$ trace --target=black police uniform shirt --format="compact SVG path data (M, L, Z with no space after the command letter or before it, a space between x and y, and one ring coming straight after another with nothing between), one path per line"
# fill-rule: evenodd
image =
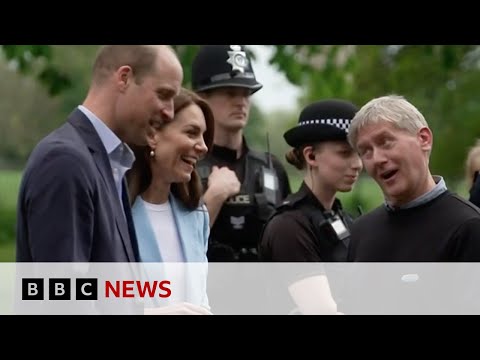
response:
M350 216L343 211L339 200L335 199L332 210L327 212L323 206L305 183L302 184L298 192L287 197L285 204L279 207L276 214L271 218L265 227L259 249L259 253L261 261L284 262L319 262L346 261L348 238L341 240L332 230L327 220L339 214L347 230L352 221ZM315 213L318 217L309 217Z
M347 229L351 226L352 220L350 216L342 210L341 202L336 198L330 211L325 211L324 207L304 182L295 194L288 196L283 205L279 207L265 227L259 247L259 253L260 261L283 263L275 265L274 278L268 280L269 293L277 295L270 299L270 307L273 313L278 313L282 307L285 313L289 313L296 307L287 290L290 285L306 277L316 275L326 275L329 281L330 289L335 300L338 301L340 294L343 275L336 267L322 264L324 262L342 262L346 261L349 238L340 239L330 226L328 220L339 216Z
M265 206L264 214L259 214L259 204L255 201L254 196L248 189L256 187L254 183L258 182L258 170L261 165L268 165L263 160L251 154L266 154L253 151L249 149L244 138L242 153L238 160L236 150L220 146L214 145L207 157L198 163L197 169L205 189L207 188L208 178L214 165L218 167L227 167L234 171L241 185L241 190L239 194L229 199L222 207L210 233L209 261L222 261L239 260L229 258L234 255L230 252L237 252L245 248L253 249L255 253L263 226L274 210L273 206ZM278 179L280 202L291 192L288 176L283 166L277 158L271 155L272 164ZM227 249L225 254L221 251L214 255L214 251L218 244L226 245ZM250 165L247 170L247 161Z

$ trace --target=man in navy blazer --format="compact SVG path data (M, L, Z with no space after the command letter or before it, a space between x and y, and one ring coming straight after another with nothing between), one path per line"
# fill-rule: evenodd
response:
M183 71L177 56L170 47L163 45L109 45L101 48L94 63L92 83L84 103L72 112L65 124L40 141L31 154L23 175L19 196L17 216L17 262L131 262L138 261L135 233L125 186L124 174L133 166L134 154L126 144L146 145L147 132L152 129L153 123L162 123L173 119L173 98L179 92L183 78Z

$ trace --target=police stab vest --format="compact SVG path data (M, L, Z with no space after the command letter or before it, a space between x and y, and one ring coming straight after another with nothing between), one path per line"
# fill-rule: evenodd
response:
M288 197L284 203L278 207L276 211L271 218L286 211L294 209L299 209L312 225L315 236L315 240L320 252L319 256L326 262L345 262L347 259L347 254L350 238L350 234L349 230L352 224L353 220L348 213L344 212L338 203L337 212L329 211L322 211L314 205L306 201L304 197L300 198L296 197L294 193L289 201Z
M274 200L266 190L265 177L264 171L269 171L267 154L249 150L245 157L245 176L239 193L225 202L211 230L210 241L210 248L214 248L218 243L228 247L236 254L247 251L256 251L262 229L266 221L273 213L280 200L280 192L278 184L278 178L275 172L268 174L274 176L277 186ZM197 169L205 189L207 188L208 178L214 165L218 165L211 156L208 156L198 164Z

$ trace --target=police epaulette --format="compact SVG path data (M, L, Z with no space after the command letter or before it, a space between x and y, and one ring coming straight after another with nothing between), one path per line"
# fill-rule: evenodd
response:
M284 200L280 205L276 207L276 209L275 213L277 213L277 214L282 212L293 207L294 201L293 203L289 200Z

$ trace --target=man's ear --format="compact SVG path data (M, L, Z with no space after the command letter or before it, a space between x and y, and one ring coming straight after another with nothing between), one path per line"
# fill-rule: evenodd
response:
M116 82L120 90L123 91L128 87L131 81L133 81L133 72L131 67L127 65L126 65L119 67L116 73Z
M433 135L431 130L427 127L423 127L418 131L417 136L419 140L421 149L429 152L431 151L433 142Z

